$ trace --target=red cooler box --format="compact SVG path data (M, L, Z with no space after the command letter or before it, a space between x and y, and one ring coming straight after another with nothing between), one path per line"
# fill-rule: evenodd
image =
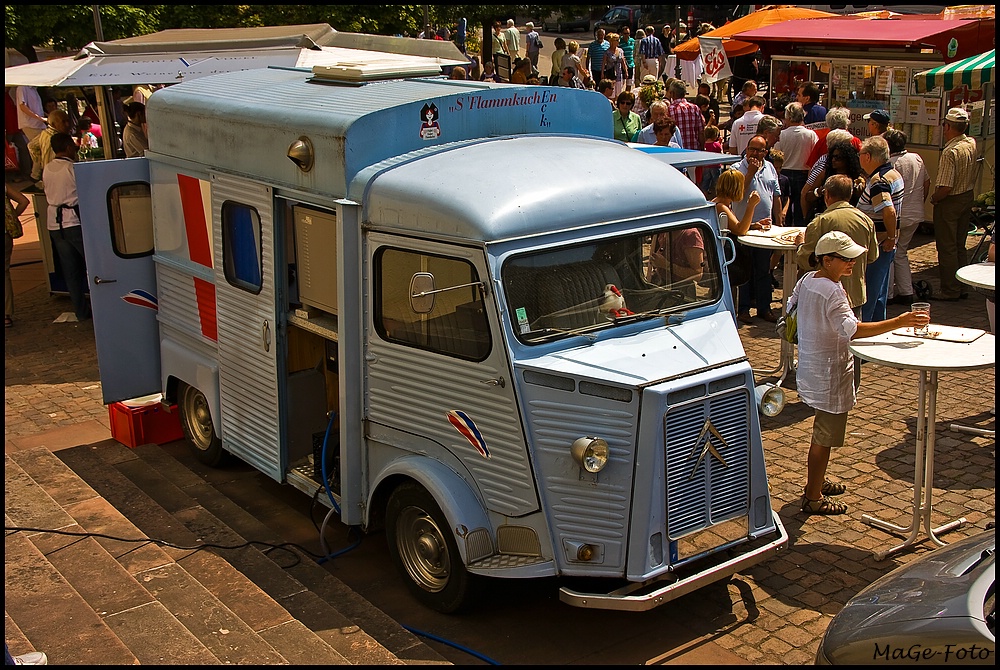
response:
M162 396L158 395L112 403L108 406L111 430L114 439L131 448L150 443L163 444L184 438L177 405L172 405L169 410L159 401Z

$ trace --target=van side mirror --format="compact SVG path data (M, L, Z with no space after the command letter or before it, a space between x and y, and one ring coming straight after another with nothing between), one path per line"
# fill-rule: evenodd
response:
M433 310L435 299L435 280L433 274L425 272L418 272L411 277L409 293L410 293L410 307L415 313L424 314L429 313Z

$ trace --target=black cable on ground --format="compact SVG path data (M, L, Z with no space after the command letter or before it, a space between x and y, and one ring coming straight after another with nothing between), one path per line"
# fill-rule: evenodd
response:
M284 543L276 544L252 540L236 545L225 545L213 543L206 543L190 546L180 545L166 541L146 537L138 538L125 538L99 533L67 531L50 529L25 527L15 527L5 526L5 533L22 532L47 533L75 537L87 537L100 538L129 543L152 544L185 551L199 551L205 549L234 550L249 547L264 547L262 553L268 554L275 550L288 552L295 559L291 564L280 566L286 569L297 565L301 559L293 550L297 550L316 561L324 559L323 555L316 554L295 543Z

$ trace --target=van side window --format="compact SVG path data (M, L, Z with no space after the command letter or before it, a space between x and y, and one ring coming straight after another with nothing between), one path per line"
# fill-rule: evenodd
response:
M108 195L109 217L111 224L111 236L114 252L119 256L125 258L134 258L152 254L154 245L150 186L146 183L117 184Z
M222 228L222 239L224 255L224 271L227 281L234 286L255 294L259 293L262 288L261 228L259 215L254 208L227 200L222 206L221 212Z
M479 281L479 276L474 266L468 261L385 247L376 252L374 269L375 325L379 336L386 340L468 360L484 360L489 354L491 347L491 336L480 286L466 286ZM435 289L433 309L428 313L414 313L410 303L410 282L414 274L419 272L430 273L434 276Z

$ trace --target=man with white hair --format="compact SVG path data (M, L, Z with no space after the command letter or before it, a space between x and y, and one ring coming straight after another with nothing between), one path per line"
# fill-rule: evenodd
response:
M515 24L514 19L508 19L507 23L507 27L504 31L504 37L512 62L520 57L520 34Z
M879 246L879 258L866 268L867 301L862 307L862 322L882 321L886 319L886 308L888 291L889 273L895 257L898 234L898 224L904 189L902 177L889 160L889 145L881 135L864 139L860 153L861 167L868 177L868 181L858 206L861 211L869 215L875 223L876 236Z
M656 100L650 105L649 114L650 123L639 131L633 141L637 143L655 145L657 140L654 128L658 123L662 123L669 119L668 104L662 100ZM682 139L679 128L675 128L672 141L676 142L678 146L682 146Z

